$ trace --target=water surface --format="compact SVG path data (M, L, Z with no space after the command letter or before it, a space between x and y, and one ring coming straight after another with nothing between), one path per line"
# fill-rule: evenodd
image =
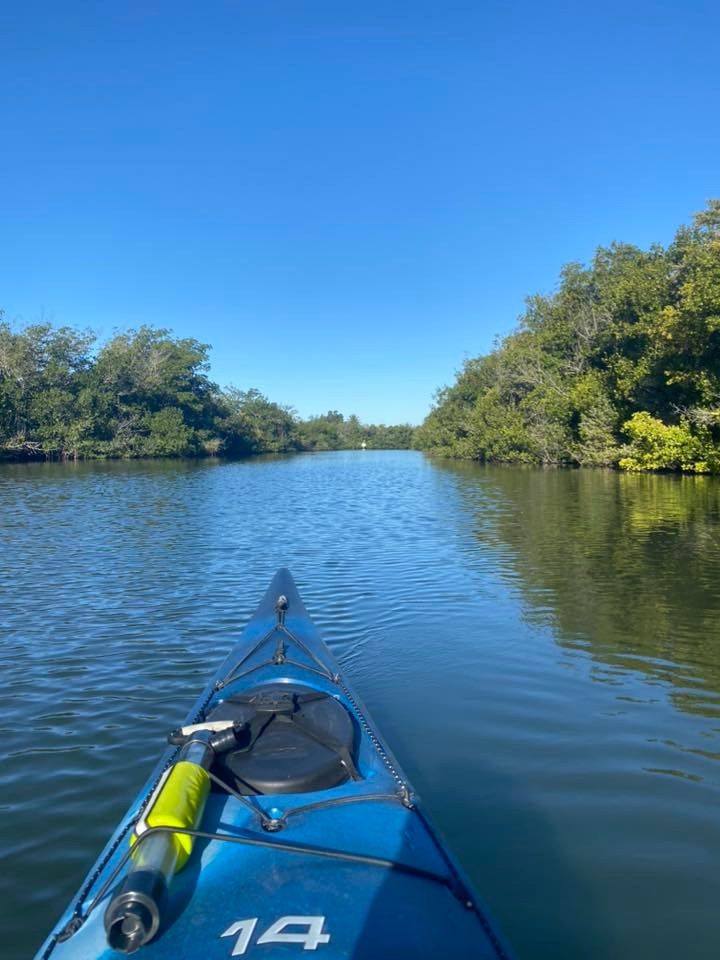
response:
M522 960L639 957L696 960L720 956L720 482L709 478L622 475L600 471L542 471L434 462L413 452L367 452L306 455L232 463L157 462L0 467L0 708L3 760L0 770L0 910L3 915L4 956L30 956L76 888L155 760L168 730L177 725L280 565L289 565L320 628Z

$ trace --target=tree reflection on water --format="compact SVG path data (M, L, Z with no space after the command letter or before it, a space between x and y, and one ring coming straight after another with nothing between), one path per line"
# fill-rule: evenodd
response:
M435 461L437 466L453 475L465 505L474 515L474 534L483 545L505 554L500 569L525 601L527 619L550 626L559 645L585 649L595 660L593 679L611 684L619 671L644 671L654 681L672 686L671 699L679 709L707 716L720 716L720 481L704 476L640 475L601 470L544 470Z

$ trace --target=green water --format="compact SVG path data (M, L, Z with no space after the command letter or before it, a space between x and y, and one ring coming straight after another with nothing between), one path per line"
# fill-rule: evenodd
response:
M0 632L2 765L0 769L0 908L6 957L31 956L77 886L157 756L166 733L182 716L280 565L290 565L314 618L521 959L642 957L698 960L720 956L720 488L718 480L442 464L410 452L361 452L310 455L227 464L202 462L0 467Z

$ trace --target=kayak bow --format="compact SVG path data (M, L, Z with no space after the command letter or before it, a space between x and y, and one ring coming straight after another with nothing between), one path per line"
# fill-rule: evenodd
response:
M244 955L271 958L320 949L323 960L342 958L507 958L507 953L468 883L425 817L407 780L311 622L288 570L279 570L240 639L179 728L169 736L170 745L35 960L106 960L138 951L149 960L217 960Z

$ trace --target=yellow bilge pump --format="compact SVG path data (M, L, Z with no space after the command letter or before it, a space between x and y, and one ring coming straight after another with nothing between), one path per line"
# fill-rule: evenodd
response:
M215 757L237 746L238 724L204 724L183 728L173 735L173 742L184 743L176 761L161 779L141 820L137 823L130 841L133 850L131 856L132 865L121 888L112 898L105 913L104 921L108 944L115 950L129 955L155 936L160 924L162 904L173 875L184 867L192 851L194 837L186 833L174 833L167 829L197 830L201 821L210 786L209 770Z

